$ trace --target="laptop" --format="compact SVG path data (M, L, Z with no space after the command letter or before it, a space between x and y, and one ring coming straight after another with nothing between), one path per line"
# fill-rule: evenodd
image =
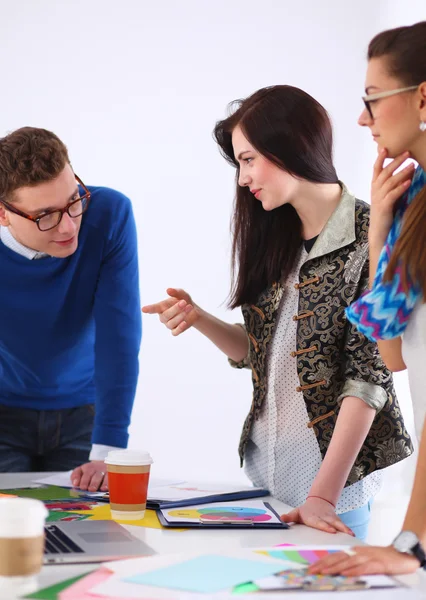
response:
M95 521L81 520L83 521L57 522L45 526L45 534L44 565L101 562L136 556L146 556L155 554L154 550L128 532L124 527L113 521L93 520Z

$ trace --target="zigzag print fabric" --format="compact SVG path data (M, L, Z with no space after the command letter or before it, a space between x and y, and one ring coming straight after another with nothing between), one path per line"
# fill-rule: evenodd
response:
M397 267L393 279L385 284L382 279L390 260L391 254L402 229L403 216L407 208L417 194L426 184L426 175L420 165L416 170L410 187L400 200L388 238L379 258L378 266L372 289L366 292L354 303L346 309L347 318L368 338L374 341L391 339L400 336L406 328L411 312L422 295L420 286L416 283L409 280L409 290L407 294L403 289L401 279L401 268Z

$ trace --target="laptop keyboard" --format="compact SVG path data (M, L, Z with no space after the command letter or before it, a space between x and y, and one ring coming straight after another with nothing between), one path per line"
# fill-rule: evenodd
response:
M55 525L45 527L45 546L44 553L48 554L81 553L85 552L76 544Z

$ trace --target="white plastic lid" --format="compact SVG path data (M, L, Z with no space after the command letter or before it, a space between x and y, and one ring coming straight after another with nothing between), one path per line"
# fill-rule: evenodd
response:
M40 500L28 498L0 498L0 537L7 537L16 538L28 536L29 537L40 535L43 533L45 521L48 515L48 511L45 506Z
M107 457L104 462L107 464L110 464L122 466L126 466L149 465L153 463L153 460L148 451L126 449L124 450L117 450L109 451Z

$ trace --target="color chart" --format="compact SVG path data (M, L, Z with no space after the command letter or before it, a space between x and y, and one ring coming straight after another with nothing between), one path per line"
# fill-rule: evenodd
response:
M330 554L340 551L340 548L320 549L312 548L314 549L300 548L301 549L293 548L285 548L281 549L275 548L274 549L262 550L258 550L255 552L268 556L272 558L289 561L305 566L309 565Z
M248 521L254 524L281 524L279 517L271 508L269 505L261 501L242 501L236 502L216 503L187 507L166 509L162 508L161 512L165 518L169 523L177 522L185 524L204 522L211 523L243 522Z

